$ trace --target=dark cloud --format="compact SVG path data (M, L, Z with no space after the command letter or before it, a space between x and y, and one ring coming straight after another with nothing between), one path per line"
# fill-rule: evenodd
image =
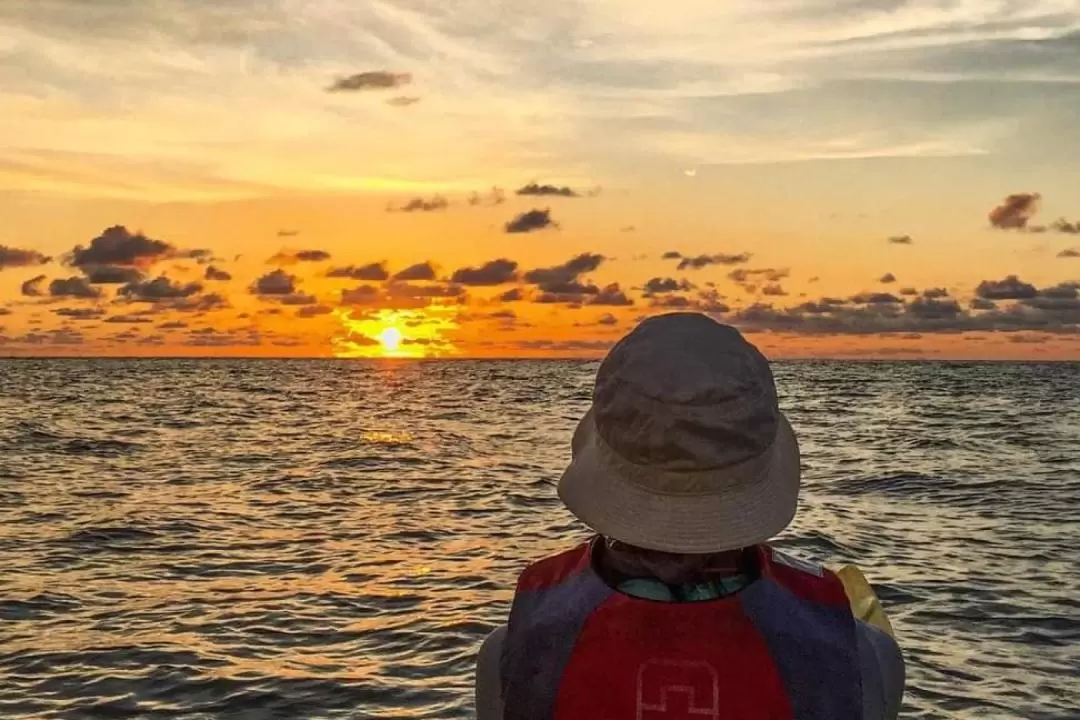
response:
M14 339L15 342L33 345L48 345L75 346L84 344L85 339L82 334L69 328L58 328L47 331L33 331Z
M773 283L765 286L762 291L762 295L769 296L780 297L787 296L788 294L781 285Z
M417 285L406 282L393 282L387 285L387 290L390 297L404 299L427 298L461 298L465 296L466 292L463 286L456 284L439 284Z
M196 282L181 284L162 275L150 281L129 283L120 289L118 294L136 301L153 303L188 298L201 292L203 288L201 284Z
M936 319L953 319L963 314L963 310L954 299L942 300L920 297L915 299L907 305L906 312L916 318L929 320Z
M518 278L518 263L509 259L501 258L486 263L480 267L470 267L462 268L454 272L451 278L451 282L467 286L495 286L515 282Z
M216 310L227 309L231 307L227 298L218 293L210 293L208 294L178 299L159 306L182 312L190 312L199 314Z
M689 298L679 295L664 295L651 298L651 307L675 309L691 308L695 303Z
M71 253L70 264L80 268L99 266L147 267L161 260L175 256L177 252L175 247L166 242L150 238L141 233L131 233L125 226L114 226L107 229L99 236L93 239L88 247L76 246Z
M46 264L52 260L38 251L30 250L20 249L4 245L0 245L0 271L8 268L29 267Z
M1080 234L1080 222L1070 222L1063 218L1060 218L1053 222L1050 227L1051 230L1058 233L1075 235Z
M267 264L290 265L305 262L323 262L331 259L330 253L322 250L309 250L311 249L292 252L281 251L268 259Z
M436 270L434 266L430 261L413 265L397 273L393 276L393 280L398 281L419 281L434 280L436 277Z
M833 312L835 308L846 305L846 301L830 302L831 298L825 298L819 301L805 302L793 308L795 312L813 315L819 315Z
M669 277L668 278L654 277L645 283L643 290L644 297L649 297L659 294L678 292L686 292L695 289L693 285L684 279L679 281Z
M596 322L598 325L613 326L618 324L619 320L613 314L607 313L598 318Z
M263 275L249 288L252 294L264 296L285 296L295 294L297 286L297 278L279 269Z
M1065 249L1058 253L1057 258L1080 258L1080 249L1076 249L1068 248L1070 249Z
M1076 281L1064 282L1050 288L1045 288L1040 291L1040 295L1076 298L1080 289L1080 282Z
M914 243L913 239L908 235L900 235L887 238L887 242L891 244L902 245L910 245Z
M998 206L991 211L988 216L989 221L992 226L1001 229L1024 229L1029 221L1038 211L1042 195L1038 193L1018 193L1010 195Z
M772 268L752 269L739 268L730 272L727 277L731 280L737 283L745 283L757 277L762 277L769 282L778 282L788 277L791 272L787 269L776 269Z
M277 232L277 237L294 237L299 235L299 230L294 230L282 229Z
M1035 298L1026 299L1022 301L1026 305L1044 310L1063 309L1075 309L1080 308L1080 283L1061 283L1061 284L1039 290Z
M665 260L676 259L680 259L683 257L681 253L677 251L666 251L661 257Z
M1036 289L1033 285L1023 282L1015 275L1009 275L1005 279L997 281L983 281L976 287L976 293L978 297L991 300L1016 300L1034 298L1037 293Z
M153 321L147 317L131 314L125 314L108 317L105 321L106 323L117 324L146 324Z
M324 305L315 304L306 306L299 309L296 314L296 317L301 318L311 318L326 315L333 312L332 308Z
M857 305L892 305L903 304L903 301L898 297L889 293L862 293L851 297L850 302Z
M575 296L596 295L600 293L600 288L596 285L592 283L587 283L574 280L548 283L546 283L540 286L541 291L549 294Z
M891 272L883 275L878 281L883 284L888 284L895 283L897 280L896 276Z
M565 304L576 307L580 307L601 293L601 289L592 283L586 284L575 282L557 283L541 286L541 293L533 298L533 302L544 304Z
M387 104L395 107L407 107L420 102L422 98L413 96L398 96L387 100L386 101Z
M64 279L55 279L50 282L49 287L49 295L53 297L67 297L91 299L100 297L100 291L89 283L85 278L76 276Z
M284 305L295 306L309 306L317 304L317 300L315 296L299 292L276 297L277 301Z
M211 265L206 268L204 278L209 281L229 281L232 279L232 275L226 271L219 269L212 265Z
M105 316L105 311L99 308L61 308L53 311L56 315L76 320L95 320Z
M396 208L391 206L387 209L391 212L428 212L444 210L449 207L449 203L444 197L436 195L430 199L417 197Z
M501 302L516 302L524 300L524 292L519 288L514 288L503 293L497 298Z
M177 255L178 258L189 259L195 260L198 264L203 265L207 264L214 259L212 251L208 249L192 249L194 250L179 251Z
M729 306L723 302L721 296L714 291L706 291L693 298L680 295L662 295L653 297L650 303L651 307L669 310L695 310L699 312L711 314L721 314L729 312Z
M368 71L338 78L326 89L330 92L351 92L371 90L386 90L401 87L410 83L412 79L411 74L407 73L384 71Z
M899 294L902 296L914 296L919 294L919 292L916 288L906 287L899 290Z
M261 335L256 330L240 331L242 330L222 331L211 328L204 328L189 332L183 345L195 347L231 347L240 346L251 347L261 345L262 341Z
M505 224L505 233L525 233L533 231L540 230L550 227L558 227L551 217L549 209L540 210L534 209L519 215Z
M185 329L189 327L187 322L181 321L168 321L157 326L157 329L166 330Z
M608 306L619 307L632 306L635 302L627 296L618 283L613 283L604 287L597 293L588 299L587 304L597 306Z
M23 296L32 297L40 297L45 295L42 285L46 279L46 275L39 275L22 283L20 287L20 291Z
M139 268L133 267L106 265L96 265L92 266L84 266L82 269L86 277L91 284L125 284L138 282L144 279L144 274Z
M693 257L687 257L677 253L665 253L664 257L666 258L670 255L681 259L677 267L678 270L694 270L701 269L713 265L729 266L747 263L752 257L750 253L729 254L701 255Z
M520 196L550 196L573 197L579 197L578 193L569 187L546 184L541 185L536 183L530 183L517 190L516 194Z
M330 278L344 278L363 281L384 281L389 279L389 272L385 263L372 263L361 266L348 266L331 268L325 275Z
M929 288L923 291L922 296L928 299L937 299L944 298L949 296L949 291L944 288Z
M737 312L728 320L747 331L767 331L802 334L826 334L855 335L904 333L941 333L1038 331L1059 334L1080 334L1080 284L1066 283L1037 291L1002 310L986 298L976 298L969 310L964 310L955 299L919 297L908 303L865 303L843 306L828 306L824 303L808 303L792 308L777 308L771 305L756 304ZM997 283L991 293L1007 295L1009 300L1018 294L1029 295L1026 289L1017 291L1015 278Z
M525 273L524 278L525 282L540 286L541 291L550 292L560 292L555 288L569 284L576 283L583 274L596 271L606 259L603 255L592 253L583 253L560 265L544 268L535 269Z
M372 304L378 301L381 296L381 292L379 288L371 285L363 285L355 288L343 290L342 293L341 304L346 305L363 305Z

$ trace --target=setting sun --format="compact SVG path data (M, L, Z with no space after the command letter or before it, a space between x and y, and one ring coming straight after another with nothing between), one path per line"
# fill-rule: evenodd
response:
M393 354L398 352L403 338L401 331L394 327L388 327L377 336L382 346L382 350L388 355Z

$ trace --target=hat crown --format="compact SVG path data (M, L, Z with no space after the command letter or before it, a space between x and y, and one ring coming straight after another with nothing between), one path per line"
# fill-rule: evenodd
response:
M774 442L781 421L774 379L767 359L735 329L698 313L675 313L647 318L612 349L598 371L593 398L593 409L597 433L614 452L631 463L672 471L700 471L735 466L764 454Z

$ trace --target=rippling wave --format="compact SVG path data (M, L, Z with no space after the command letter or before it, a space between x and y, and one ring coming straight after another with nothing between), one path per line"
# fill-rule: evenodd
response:
M525 561L576 542L584 532L557 502L552 485L568 458L570 433L587 404L594 364L573 362L454 362L0 360L0 717L456 718L472 716L473 657L484 635L505 619L516 573ZM801 363L776 365L782 396L803 448L805 487L800 513L780 544L829 563L857 562L873 581L892 618L909 663L905 718L1076 718L1080 667L1080 365Z

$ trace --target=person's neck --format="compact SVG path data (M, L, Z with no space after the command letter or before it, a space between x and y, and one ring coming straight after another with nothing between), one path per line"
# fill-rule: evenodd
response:
M748 572L753 563L752 554L744 548L705 555L682 555L645 550L624 546L617 543L609 544L601 539L597 544L596 562L601 573L609 576L624 577L653 578L669 584L677 584L714 581Z

